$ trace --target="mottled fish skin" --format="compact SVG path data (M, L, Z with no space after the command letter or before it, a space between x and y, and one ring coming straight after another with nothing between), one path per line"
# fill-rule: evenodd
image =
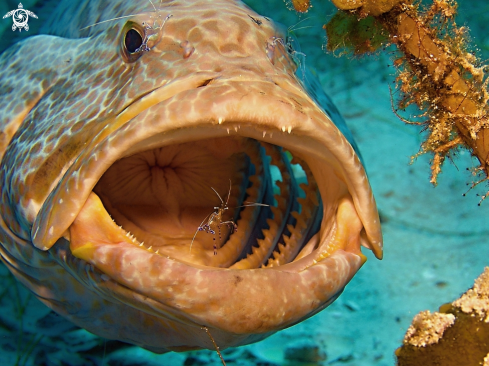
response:
M1 178L0 256L15 276L49 307L81 327L106 338L129 342L157 352L176 351L214 347L201 327L207 326L221 349L257 341L278 330L288 327L322 310L336 298L363 263L359 243L382 255L382 240L376 206L365 172L351 144L326 114L306 92L307 83L296 77L297 64L279 40L287 37L273 21L259 15L240 2L223 0L165 1L153 4L145 1L64 1L43 28L46 35L33 36L9 48L0 57L0 134ZM324 208L316 249L299 260L275 268L225 269L181 261L132 244L129 239L119 239L117 229L109 229L114 240L97 241L96 225L79 228L93 216L104 214L91 192L106 170L123 157L170 144L197 143L204 136L210 139L237 138L229 143L241 147L241 136L286 147L307 163L317 182ZM124 39L131 26L144 32L144 24L154 27L155 39L149 42L150 49L129 60L124 54ZM229 174L225 170L207 173L219 180L219 192L227 190ZM134 14L133 16L80 30L98 21ZM74 245L73 235L87 235L92 238ZM191 239L196 224L184 233ZM224 256L226 245L217 256Z

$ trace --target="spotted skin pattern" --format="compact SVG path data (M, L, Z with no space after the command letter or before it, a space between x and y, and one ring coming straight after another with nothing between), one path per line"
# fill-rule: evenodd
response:
M265 269L237 270L208 269L186 265L166 257L155 255L129 243L107 246L96 244L81 260L71 253L68 231L89 198L90 193L104 172L120 158L142 150L146 147L196 140L196 131L216 131L217 136L242 135L297 150L316 176L323 201L334 196L334 203L324 208L323 226L333 223L341 197L350 196L361 223L361 242L380 256L382 244L375 202L363 168L351 145L326 114L304 90L307 83L296 78L297 64L284 45L285 35L273 21L257 14L240 2L223 0L155 1L156 10L149 1L62 1L43 29L44 35L29 38L13 46L0 55L0 123L1 189L0 256L10 270L48 306L76 324L104 337L133 343L157 352L213 347L201 326L207 326L221 348L254 342L310 316L332 302L362 264L359 254L340 249L328 258L318 257L292 263L282 271ZM129 23L142 31L143 23L157 29L159 39L133 62L126 61L122 44ZM334 241L336 229L321 229L322 237ZM85 28L100 21L130 14L134 16Z

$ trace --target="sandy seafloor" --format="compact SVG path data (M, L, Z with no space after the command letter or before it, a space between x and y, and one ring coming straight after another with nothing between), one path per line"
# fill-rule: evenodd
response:
M477 193L484 193L488 185L482 185L462 196L473 178L466 168L475 165L468 152L460 152L451 163L446 163L436 188L429 183L429 156L422 156L410 165L410 157L418 151L422 138L419 127L405 125L392 112L388 85L393 82L393 68L388 66L396 56L392 51L360 59L338 58L325 54L321 47L327 42L321 26L335 13L330 4L321 5L313 0L314 8L306 15L299 16L288 10L282 0L270 1L249 0L249 4L260 13L288 25L309 17L297 27L309 27L295 32L307 57L307 65L315 70L322 84L344 116L361 150L381 215L385 248L384 260L378 261L365 249L369 260L354 278L337 301L321 313L293 327L282 331L259 343L222 352L228 365L307 365L286 359L298 349L308 349L323 356L308 365L387 366L395 364L394 350L399 346L412 317L421 310L435 311L442 304L453 300L466 290L489 263L488 234L489 201L478 207ZM0 265L0 365L7 365L176 365L222 365L214 351L205 351L156 355L135 347L121 348L81 330L67 330L62 337L51 337L34 333L32 324L47 311L38 301L27 294L8 274L5 267ZM489 55L488 25L489 21L489 3L479 2L471 7L469 0L460 4L459 24L470 25L474 43L485 58ZM2 23L5 38L12 31ZM9 10L7 3L1 3L0 10Z

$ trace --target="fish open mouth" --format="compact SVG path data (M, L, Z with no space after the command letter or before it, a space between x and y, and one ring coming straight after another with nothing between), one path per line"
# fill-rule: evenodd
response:
M154 254L204 266L244 269L279 266L303 257L319 247L319 229L323 211L317 183L307 164L275 145L236 135L170 145L140 152L116 161L104 174L95 187L84 207L70 229L71 247L74 255L83 257L82 252L92 247L87 241L87 228L100 228L89 235L89 242L102 243L113 237L113 242L125 242ZM325 256L335 250L351 246L350 250L358 253L359 249L346 238L342 241L337 238L333 244L323 245L319 256ZM357 221L358 236L362 228L353 209L348 220ZM335 204L348 205L345 199ZM330 231L337 227L338 223L329 226ZM219 211L220 206L228 209ZM325 236L333 234L326 231Z
M100 243L129 244L153 254L203 266L244 269L280 266L297 260L315 251L317 261L341 249L360 255L360 243L363 226L354 207L352 198L329 178L327 185L327 215L320 231L324 210L318 185L308 164L294 153L273 144L238 135L240 128L233 129L233 135L229 132L229 137L214 137L196 141L173 144L142 151L118 160L102 175L69 230L70 245L74 255L80 258L89 259L84 253ZM330 177L335 173L327 172Z
M100 204L97 195L112 218L121 228L109 223L106 228L116 235L120 231L126 236L126 240L149 252L200 265L225 268L255 268L285 264L297 257L300 251L318 231L322 213L317 185L307 165L296 158L290 162L291 155L275 145L236 135L170 145L142 152L120 159L107 170L95 187L93 195L86 204L91 213ZM72 247L83 246L84 237L79 245L79 227L93 227L99 220L96 215L88 214L89 224L79 216L70 230ZM300 189L297 180L303 182ZM307 250L312 251L313 243Z
M64 174L40 211L33 226L33 243L46 251L61 235L69 239L72 255L91 264L102 274L102 281L115 281L139 295L156 300L151 309L183 324L211 326L223 347L241 343L237 339L220 338L220 331L236 334L265 333L289 326L321 310L336 297L365 260L359 245L370 247L379 258L382 252L380 228L374 200L362 166L349 143L329 119L311 100L288 85L252 80L224 81L201 76L199 82L165 86L135 101L120 114L129 116L117 126L100 131ZM264 298L277 289L281 293L272 301ZM175 336L173 349L187 343ZM190 346L206 347L206 340Z

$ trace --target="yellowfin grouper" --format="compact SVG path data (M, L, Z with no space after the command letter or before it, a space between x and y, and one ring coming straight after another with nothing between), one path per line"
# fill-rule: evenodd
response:
M39 34L15 44L0 55L1 182L0 256L11 272L47 306L79 326L105 338L132 343L155 352L178 351L214 347L205 330L212 335L220 349L254 342L310 317L334 301L365 260L359 246L370 248L379 259L382 255L382 240L376 204L363 167L342 119L310 74L303 70L295 45L283 28L237 1L224 0L120 1L88 0L76 2L63 0ZM194 234L229 191L225 220L235 222L237 231L222 226Z

